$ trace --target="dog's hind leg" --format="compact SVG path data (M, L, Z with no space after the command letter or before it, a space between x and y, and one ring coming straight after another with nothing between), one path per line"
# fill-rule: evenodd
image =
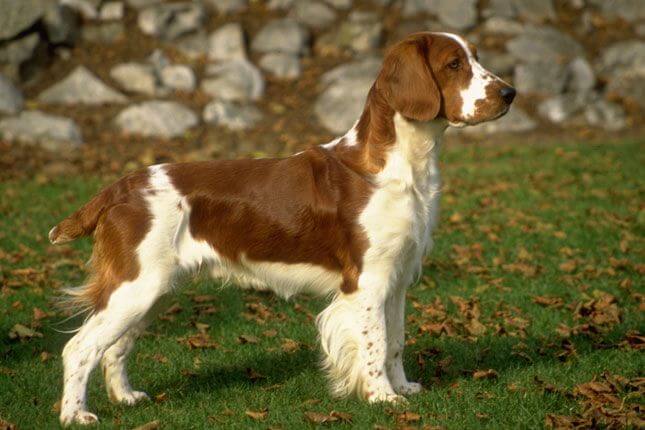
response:
M86 386L91 373L108 349L113 348L106 360L110 364L123 360L120 365L124 365L125 357L131 348L141 323L160 295L165 292L168 279L157 279L155 283L148 274L134 281L123 283L111 296L107 307L95 314L82 326L80 330L68 343L63 352L64 374L64 389L60 419L64 426L72 423L87 424L97 421L97 416L87 411L86 400ZM117 376L111 373L110 381L120 384L121 390L130 388L124 372ZM109 371L119 372L119 364ZM123 390L120 394L124 394L128 390Z
M122 356L123 363L140 326L158 299L170 290L170 281L175 271L175 254L171 247L170 229L155 218L148 232L144 232L141 241L132 241L133 237L141 236L142 223L149 215L148 209L140 205L124 204L114 206L106 211L96 229L93 262L94 271L90 283L76 295L94 306L94 312L72 339L66 345L63 352L64 376L64 386L60 418L62 424L88 424L96 421L98 417L87 410L86 387L90 374L110 347L115 346L107 358L107 362L120 361L117 357ZM116 376L120 388L130 388L123 377ZM119 371L119 364L112 370Z
M136 391L132 389L127 373L127 359L133 348L137 338L143 333L150 322L157 314L159 306L155 305L140 322L136 324L125 333L111 346L106 351L101 361L101 366L103 373L108 396L112 402L132 405L141 400L148 399L148 395L142 391Z

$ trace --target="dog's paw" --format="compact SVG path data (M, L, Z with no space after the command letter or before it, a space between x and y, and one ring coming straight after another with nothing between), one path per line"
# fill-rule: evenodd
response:
M394 387L395 392L402 395L411 395L416 394L422 391L424 389L420 383L412 382L407 382L405 383Z
M74 424L83 425L89 425L98 423L98 416L88 411L78 410L70 413L65 413L61 414L60 419L61 425L64 427Z
M392 393L386 393L368 393L367 399L369 403L379 403L383 402L395 404L407 404L408 400L403 396L398 394Z
M115 397L114 402L129 405L133 405L141 401L150 399L146 392L140 391L130 391L116 396Z

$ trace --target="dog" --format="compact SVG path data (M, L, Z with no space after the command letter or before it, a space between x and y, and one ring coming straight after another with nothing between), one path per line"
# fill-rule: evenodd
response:
M423 388L417 383L408 381L403 368L405 289L420 275L422 259L432 246L431 233L437 222L441 187L438 160L443 135L448 126L462 127L496 119L508 112L516 90L479 64L476 49L457 34L424 32L412 34L389 49L380 71L367 96L362 116L344 136L285 158L223 160L156 165L127 175L98 193L87 204L53 228L48 236L54 245L92 234L94 238L90 277L85 285L68 291L74 304L88 310L88 318L63 349L64 385L60 417L62 425L94 423L98 418L86 408L86 387L90 373L101 361L110 400L131 405L148 396L131 388L125 370L126 359L158 299L171 291L173 279L177 273L205 267L215 278L230 278L239 284L272 290L285 298L303 292L332 297L330 305L317 317L324 367L336 396L356 395L370 402L399 402Z

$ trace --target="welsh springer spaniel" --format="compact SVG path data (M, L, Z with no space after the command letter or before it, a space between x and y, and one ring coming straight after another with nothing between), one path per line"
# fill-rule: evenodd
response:
M62 425L97 422L97 416L86 409L86 387L90 373L101 359L108 393L112 401L132 404L148 396L131 388L125 371L125 361L138 335L143 331L159 298L171 291L172 278L179 272L205 267L216 277L231 278L239 284L271 289L285 298L303 291L333 297L330 305L316 318L325 365L335 395L355 394L371 402L395 402L421 390L421 384L407 381L403 366L405 291L421 272L422 258L432 245L430 234L437 223L440 191L439 154L442 137L448 126L460 127L497 119L508 111L516 90L479 65L475 48L456 34L426 32L414 34L391 47L368 95L362 115L350 131L331 142L285 158L228 160L156 165L128 175L108 187L50 231L50 242L57 244L94 234L92 273L86 285L69 291L75 304L90 310L89 317L63 350L64 386L60 418Z

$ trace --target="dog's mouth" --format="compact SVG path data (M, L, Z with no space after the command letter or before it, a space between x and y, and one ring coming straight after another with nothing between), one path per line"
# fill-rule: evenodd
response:
M473 126L487 122L494 121L502 117L508 113L510 109L510 105L504 105L502 109L494 115L490 117L480 120L472 121L474 120L449 121L449 125L456 128L463 128L467 126Z

